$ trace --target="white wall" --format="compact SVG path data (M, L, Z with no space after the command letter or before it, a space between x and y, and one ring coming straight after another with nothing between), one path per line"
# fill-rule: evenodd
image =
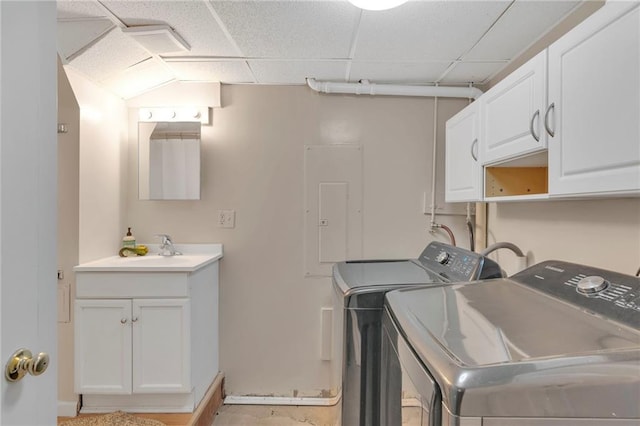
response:
M65 69L80 108L80 139L79 230L79 259L80 263L116 254L126 231L124 225L127 173L127 110L123 100L102 89L71 68L67 67Z
M430 190L433 99L320 95L303 86L270 86L222 85L222 108L214 109L212 126L204 126L202 138L202 199L198 201L138 201L137 196L136 161L137 153L136 110L130 110L129 191L127 225L132 227L139 242L152 241L155 233L169 233L176 242L219 242L224 244L225 256L221 263L220 305L221 367L225 374L225 385L228 395L325 396L330 388L330 363L320 361L320 308L331 305L331 282L329 278L305 278L303 256L304 144L362 143L364 155L364 222L363 255L368 258L415 257L431 239L448 240L444 233L428 233L429 218L423 214L423 193ZM439 139L443 144L445 120L466 105L466 100L440 100ZM218 209L236 209L235 229L218 229L216 222ZM464 246L467 239L462 217L442 217L436 219L452 227ZM169 107L172 96L164 100Z

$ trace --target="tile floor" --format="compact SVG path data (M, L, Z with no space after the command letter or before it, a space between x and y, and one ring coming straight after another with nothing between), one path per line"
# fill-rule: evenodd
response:
M338 410L337 406L329 407L307 406L274 406L262 405L258 406L250 405L223 405L218 411L212 426L307 426L311 425L316 426L333 426L337 425Z

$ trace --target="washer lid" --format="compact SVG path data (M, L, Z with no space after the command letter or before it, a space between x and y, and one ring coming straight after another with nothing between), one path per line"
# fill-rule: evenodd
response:
M404 334L427 365L433 357L440 356L444 353L461 366L475 367L580 356L632 349L640 349L640 331L583 310L578 307L558 300L508 279L497 279L475 284L398 291L387 295L387 303ZM429 341L436 341L440 354L432 354L434 346L424 345Z
M409 260L398 260L396 261L364 261L340 262L335 265L333 273L335 284L337 284L344 294L348 294L360 288L366 288L379 286L425 284L436 282L443 282L444 279L418 265L415 261Z

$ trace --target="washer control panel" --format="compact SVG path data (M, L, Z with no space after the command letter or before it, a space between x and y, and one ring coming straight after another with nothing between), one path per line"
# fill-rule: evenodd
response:
M460 282L483 279L496 278L503 277L501 269L497 263L477 253L461 248L438 242L431 242L424 250L417 261L424 267L434 272L443 278L450 282Z
M611 271L559 261L546 261L521 271L510 278L519 282L581 307L589 311L617 321L622 322L637 328L640 327L640 278Z

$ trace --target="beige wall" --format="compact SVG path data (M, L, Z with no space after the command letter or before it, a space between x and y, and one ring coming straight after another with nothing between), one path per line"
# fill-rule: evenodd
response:
M562 260L589 265L633 275L640 266L640 198L568 201L546 201L542 202L489 204L488 220L489 244L498 241L510 241L519 246L527 255L530 264L552 259ZM508 250L499 250L494 257L508 266L513 257Z
M58 135L58 268L63 271L64 280L58 281L58 285L65 284L72 290L75 285L75 277L71 268L78 264L79 220L79 143L80 109L74 95L61 63L58 60L58 123L65 123L69 132ZM73 359L73 322L58 322L58 352L57 356L59 377L58 384L58 400L64 407L64 414L69 415L75 412L78 398L73 389L74 366ZM72 306L73 294L69 298L69 314L72 315Z
M127 226L132 226L139 241L152 241L155 233L169 233L176 242L219 242L224 244L225 256L221 263L220 308L221 362L227 393L235 395L317 396L330 387L330 364L320 360L320 308L331 305L331 282L329 278L305 278L303 266L304 186L304 144L363 144L364 220L363 257L415 257L431 239L448 240L442 232L432 235L428 232L429 217L423 214L423 193L430 190L433 99L320 95L303 86L274 86L222 85L222 108L214 109L212 126L204 126L202 138L202 199L198 201L138 201L136 175L136 110L130 110L130 175ZM444 143L444 121L467 104L466 100L440 100L439 143ZM438 216L437 221L452 227L463 246L467 240L462 216ZM216 219L218 209L236 209L236 226L233 230L217 228Z

